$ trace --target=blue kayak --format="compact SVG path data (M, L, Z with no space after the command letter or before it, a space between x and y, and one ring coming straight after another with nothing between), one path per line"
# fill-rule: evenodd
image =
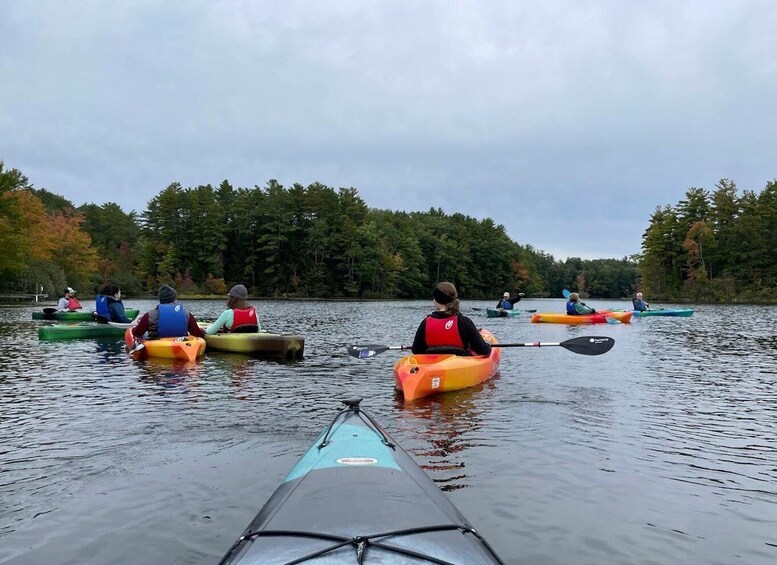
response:
M221 560L220 564L278 564L314 562L318 564L367 563L413 564L440 563L494 564L503 562L439 488L370 416L361 411L358 400L343 401L346 406L290 472L240 537Z

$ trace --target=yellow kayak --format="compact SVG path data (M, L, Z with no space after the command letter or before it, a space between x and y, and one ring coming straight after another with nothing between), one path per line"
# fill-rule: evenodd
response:
M243 354L273 357L289 360L297 360L302 359L304 352L305 336L289 333L277 333L261 331L259 332L237 333L224 332L205 336L208 349L213 350ZM208 324L200 323L201 327L206 328Z
M550 323L573 324L594 324L607 323L607 318L615 319L623 323L629 323L633 314L631 311L625 312L618 312L604 311L586 315L571 315L559 313L536 313L531 317L531 322L536 323Z
M193 336L179 337L170 337L155 339L138 340L145 346L136 350L135 345L135 339L131 328L127 328L125 335L125 342L134 359L144 359L150 357L178 360L192 362L205 356L206 343L203 338Z

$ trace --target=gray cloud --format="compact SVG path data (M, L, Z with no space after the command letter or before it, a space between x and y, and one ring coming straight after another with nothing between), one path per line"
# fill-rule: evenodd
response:
M774 176L775 146L767 137L777 126L775 109L777 7L771 2L422 2L53 2L10 1L0 8L0 159L26 173L32 181L79 203L116 201L126 209L144 210L147 200L175 179L187 186L229 180L237 186L263 185L268 179L356 187L370 207L415 210L437 207L503 223L513 239L560 256L618 257L637 252L651 211L658 205L676 203L691 186L711 188L722 176L734 179L740 187L758 190Z

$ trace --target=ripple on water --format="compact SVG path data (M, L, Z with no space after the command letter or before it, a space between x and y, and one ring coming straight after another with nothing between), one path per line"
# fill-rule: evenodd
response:
M417 461L509 563L773 563L777 558L777 381L776 308L700 306L692 319L644 318L627 324L590 328L528 323L528 318L492 319L469 312L478 325L492 330L502 342L559 341L583 335L610 335L617 344L607 355L584 358L558 347L505 349L499 377L471 389L406 403L393 389L392 367L400 352L387 352L367 361L350 358L344 351L348 343L409 343L429 301L359 303L258 301L263 327L306 334L305 359L291 364L213 353L196 365L131 361L119 341L39 342L29 308L0 308L0 491L0 562L160 562L211 563L217 560L333 416L343 397L363 397L363 405ZM200 318L215 318L224 306L220 301L191 301L191 308ZM562 300L526 301L524 307L559 311Z

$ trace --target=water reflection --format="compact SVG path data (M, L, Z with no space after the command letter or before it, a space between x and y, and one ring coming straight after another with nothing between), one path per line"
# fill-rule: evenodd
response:
M395 392L395 406L400 412L398 419L404 433L412 433L412 444L416 446L409 451L424 470L428 471L441 489L445 491L453 491L471 486L470 482L471 478L465 470L467 457L466 450L478 447L487 447L491 445L480 432L482 425L482 418L480 414L482 399L493 393L499 377L498 373L495 377L478 386L458 391L419 398L409 402L405 401L400 392ZM425 442L426 446L418 446L419 442Z

